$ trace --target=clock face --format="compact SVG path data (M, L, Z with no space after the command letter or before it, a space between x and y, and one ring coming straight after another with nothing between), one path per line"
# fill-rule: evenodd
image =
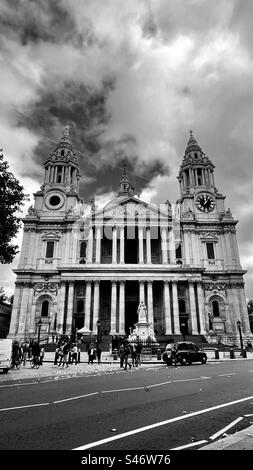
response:
M63 205L65 201L64 196L60 191L50 191L45 197L45 203L47 208L51 210L53 209L55 210L60 209Z
M202 194L198 196L196 200L196 205L200 211L201 210L203 212L209 212L213 210L215 205L215 201L214 201L213 197L208 194Z

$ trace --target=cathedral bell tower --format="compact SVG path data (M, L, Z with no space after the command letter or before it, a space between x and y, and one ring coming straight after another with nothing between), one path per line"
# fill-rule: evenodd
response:
M69 134L69 127L66 125L63 135L61 139L45 162L44 165L45 170L43 183L40 190L35 195L35 210L40 211L45 214L53 211L54 215L59 215L66 211L70 210L79 200L78 194L80 177L77 160Z
M190 135L183 159L179 172L178 178L180 185L180 192L181 196L179 201L182 206L182 212L192 212L197 219L214 218L225 212L224 205L224 201L225 197L218 193L218 191L215 185L214 172L215 166L202 150L193 135L192 131L190 131Z

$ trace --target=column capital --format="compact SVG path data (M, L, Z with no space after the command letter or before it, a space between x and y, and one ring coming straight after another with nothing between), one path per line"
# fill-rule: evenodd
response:
M85 279L85 284L90 284L94 281L90 279Z
M97 280L97 279L92 282L94 282L94 286L98 286L100 282L100 280Z
M125 285L126 281L124 280L119 280L120 285Z
M148 285L152 285L154 281L155 280L148 280L146 281ZM143 282L145 282L144 280Z
M194 283L197 282L191 279L189 279L188 282L189 285L194 285Z
M163 281L164 284L168 284L172 281L168 280L163 280Z
M75 282L76 281L74 281L70 280L72 281L67 281L69 285L70 286L74 286ZM65 283L66 283L66 281L62 281Z
M117 285L118 280L116 279L112 279L111 282L112 285Z
M173 285L177 285L178 281L178 280L173 279L172 282Z

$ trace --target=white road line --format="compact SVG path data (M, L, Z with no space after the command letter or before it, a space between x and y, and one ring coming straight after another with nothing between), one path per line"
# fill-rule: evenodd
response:
M202 414L222 408L247 401L252 400L253 396L252 396L226 403L195 412L193 412L183 416L180 416L156 423L139 428L114 436L97 441L78 447L72 450L83 450L91 448L113 441L137 434L143 432L156 428L175 422L193 417Z
M217 437L221 435L229 429L239 422L244 418L242 417L240 417L238 418L224 428L217 432L211 436L210 437L211 440L213 440L217 438Z
M248 414L244 415L244 417L252 417L253 415L253 414Z
M0 413L2 411L7 411L19 409L34 407L43 406L49 405L51 403L39 403L41 404L36 404L20 406L16 407L6 408L0 409Z
M35 381L37 382L25 383L20 383L10 384L4 385L0 385L0 388L11 387L23 386L26 385L36 384L39 382Z
M211 379L211 377L207 377L203 376L203 377L188 379L177 380L162 382L163 383L152 384L150 385L148 384L144 386L128 388L120 389L113 389L109 390L101 391L101 393L107 393L118 392L129 391L144 390L147 388L152 388L161 386L174 383L183 382L188 382L192 381L201 380Z
M229 373L227 374L222 374L218 375L218 377L222 377L234 375L237 373Z
M205 443L209 442L206 440L202 440L197 442L196 442L186 445L170 449L171 450L179 450L192 447Z
M53 404L60 403L68 401L75 400L82 398L91 396L98 395L99 392L96 392L92 393L84 395L73 397L61 400L56 401L52 402L55 403Z

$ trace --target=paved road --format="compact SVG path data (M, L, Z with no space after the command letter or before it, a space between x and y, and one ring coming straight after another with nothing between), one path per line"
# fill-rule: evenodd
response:
M0 414L1 418L0 437L0 449L74 449L78 448L96 450L166 450L178 448L196 449L221 437L224 432L234 432L249 426L253 416L253 360L224 363L213 363L174 368L161 365L140 368L125 372L117 369L102 375L76 376L58 380L47 378L35 383L0 383ZM232 422L232 427L225 431Z

